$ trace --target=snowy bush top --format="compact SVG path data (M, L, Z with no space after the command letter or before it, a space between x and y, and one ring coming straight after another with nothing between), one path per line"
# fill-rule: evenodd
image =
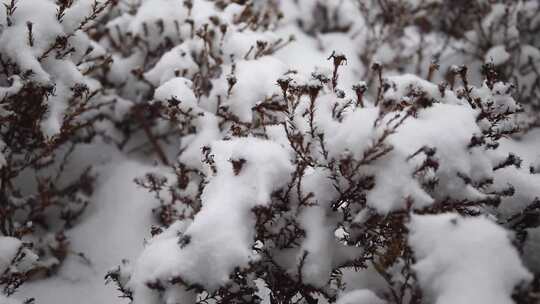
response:
M515 285L522 281L530 280L531 276L521 263L516 251L511 247L507 232L486 218L461 218L452 214L443 215L414 216L410 224L411 234L409 240L418 261L414 266L421 285L426 289L426 296L433 297L434 303L466 303L472 301L479 303L512 303L510 296Z

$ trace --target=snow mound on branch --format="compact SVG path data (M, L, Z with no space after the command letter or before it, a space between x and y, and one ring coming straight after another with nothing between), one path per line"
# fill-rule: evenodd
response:
M504 45L499 45L494 47L493 47L489 50L485 56L485 62L491 62L495 65L500 65L508 61L509 60L511 55L507 52Z
M425 107L419 104L415 114L408 117L385 141L390 152L374 162L361 166L365 173L373 175L376 181L374 188L368 193L367 204L381 213L385 213L404 208L404 202L409 198L416 209L431 205L434 200L443 200L448 197L459 199L482 200L488 196L456 176L465 176L475 180L483 180L492 178L492 161L483 150L468 147L472 137L481 134L482 130L477 121L478 112L449 90L441 92L436 85L413 75L391 76L387 80L391 87L384 93L382 100L387 110L374 107L358 108L345 114L342 122L337 123L328 119L330 109L329 102L321 102L317 109L318 125L328 134L333 134L326 144L330 157L343 159L350 156L357 160L365 159L378 140L401 119L394 108L405 104L409 106L425 102L431 104ZM439 181L435 186L435 191L427 191L420 181L429 175L417 171L426 160L426 155L417 151L427 147L435 151L436 170L430 173ZM510 97L500 96L485 87L472 91L475 95L508 109L516 102Z
M480 151L470 151L467 147L472 136L480 132L475 122L474 112L465 107L449 104L436 104L431 107L420 111L417 118L410 118L400 127L395 135L390 137L389 141L393 148L391 153L394 157L380 165L385 168L376 172L378 180L383 181L372 190L368 197L368 202L377 209L388 210L393 210L402 204L403 199L408 196L414 199L415 206L420 208L431 204L434 198L442 199L447 196L462 198L482 199L484 195L460 179L455 178L456 174L463 174L467 176L482 177L491 175L491 168L489 160ZM439 181L436 191L428 196L417 181L412 179L415 170L421 166L424 156L417 156L411 159L408 158L425 145L435 149L439 165L436 175ZM439 134L445 134L451 130L452 135L443 136Z
M21 240L11 237L5 237L1 236L0 239L0 273L4 274L4 273L8 271L15 272L24 272L29 270L33 265L36 261L38 257L31 251L27 248L25 248Z
M288 154L284 148L273 142L254 138L243 138L227 141L219 141L212 144L213 161L211 165L215 173L205 188L202 195L202 209L195 217L191 225L179 222L173 225L164 232L151 240L137 261L131 278L130 285L137 295L135 303L152 303L153 295L151 290L146 288L146 284L159 282L163 284L172 279L179 279L188 284L201 284L212 291L229 281L229 274L237 267L244 267L257 258L252 251L255 219L251 211L255 206L264 206L269 203L272 192L286 184L293 169Z
M46 72L37 58L46 50L58 35L64 34L62 27L56 18L56 14L57 6L52 1L46 0L36 0L34 1L21 1L17 4L15 12L13 16L12 26L6 27L2 33L0 40L0 52L8 56L14 60L23 71L30 70L34 73L33 78L37 81L47 83L50 79L50 75ZM28 22L32 22L32 32L34 37L38 38L33 42L33 46L29 46L28 35Z
M253 107L271 96L281 94L281 91L275 81L287 71L287 66L279 60L271 56L265 56L255 60L244 60L237 63L234 76L237 81L228 95L229 85L227 79L228 75L223 74L222 77L215 82L216 88L212 95L226 97L222 106L227 106L238 118L241 122L251 122L253 117Z
M178 77L172 79L168 81L162 85L155 91L154 98L158 100L164 101L168 101L172 99L175 99L179 101L180 108L184 111L192 111L198 109L197 100L192 89L192 82L186 78Z
M185 76L193 76L198 70L197 61L189 54L203 48L203 42L198 40L189 40L173 48L162 56L152 69L145 73L145 78L155 85L162 84L175 77L175 73L178 72Z
M332 270L341 265L341 264L358 256L363 252L363 248L351 246L346 246L339 242L334 235L333 222L328 216L325 209L318 206L305 209L301 214L299 220L303 229L306 231L306 238L302 243L300 252L297 257L299 261L304 258L301 274L303 282L319 287L323 287L328 283Z
M502 228L486 218L465 218L455 214L442 214L440 215L414 215L409 226L410 230L409 243L413 249L418 262L413 266L421 285L429 297L433 298L436 304L458 304L462 303L497 304L512 304L511 295L514 287L518 284L531 279L531 274L523 267L517 252L512 246L507 232Z
M60 22L57 13L58 7L54 1L48 0L36 0L32 1L17 1L11 20L12 24L3 28L0 37L0 53L4 56L3 60L12 61L24 73L29 75L25 82L33 82L45 87L54 87L54 94L50 95L47 103L48 111L45 118L41 123L41 131L50 138L60 132L64 113L68 105L68 100L73 94L72 89L75 85L82 84L90 88L100 85L83 74L81 69L86 65L77 63L85 56L103 51L101 47L91 40L82 30L82 25L91 23L93 21L86 22L84 18L92 14L92 7L88 1L77 2L74 6L66 10L65 15ZM62 44L66 45L66 49L60 50ZM90 46L93 50L88 51ZM66 52L67 48L72 50Z

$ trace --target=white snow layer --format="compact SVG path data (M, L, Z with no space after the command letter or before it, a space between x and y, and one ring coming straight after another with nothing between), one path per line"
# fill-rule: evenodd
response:
M467 218L454 214L441 214L439 215L413 215L409 227L410 231L409 242L414 251L417 261L414 267L421 285L427 296L437 304L464 304L468 303L489 304L512 304L511 295L515 286L519 284L530 280L532 276L523 266L516 250L511 244L508 232L485 217Z
M272 192L285 185L293 168L285 149L273 142L254 138L246 138L215 142L211 146L217 172L205 187L202 197L202 209L195 217L192 224L187 226L179 222L151 240L135 263L133 274L129 283L137 296L134 303L157 303L156 294L145 285L157 281L164 283L177 277L190 284L203 284L206 288L213 290L221 286L229 280L229 276L235 267L246 267L250 261L257 259L252 250L254 239L254 216L250 211L257 206L264 206L269 203ZM182 301L186 299L168 298L167 302ZM174 293L169 297L177 297Z

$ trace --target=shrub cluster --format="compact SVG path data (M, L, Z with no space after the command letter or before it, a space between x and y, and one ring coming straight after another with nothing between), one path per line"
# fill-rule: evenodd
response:
M151 234L138 258L113 268L106 276L131 303L475 303L536 303L540 289L540 265L534 249L539 246L540 194L535 185L540 169L503 146L537 126L540 95L540 5L537 1L337 0L322 1L234 0L4 0L0 19L0 303L18 303L11 296L24 281L53 275L68 255L86 256L69 245L69 229L79 222L91 200L99 173L91 161L86 166L72 159L84 145L108 145L133 158L161 164L160 168L133 181L149 190L157 200ZM307 56L318 54L314 63Z

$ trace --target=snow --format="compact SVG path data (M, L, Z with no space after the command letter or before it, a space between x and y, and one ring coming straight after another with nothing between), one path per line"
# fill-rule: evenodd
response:
M162 35L173 38L173 39L178 36L172 21L176 20L180 23L188 17L187 13L187 9L181 2L172 0L152 0L148 1L144 1L131 22L127 30L135 36L147 37L151 49L157 48L162 40ZM160 19L163 23L163 31L157 24Z
M180 100L180 108L184 111L192 111L197 110L198 107L196 98L191 87L192 87L192 82L185 78L178 77L170 80L163 84L155 91L154 96L155 99L167 102L172 99Z
M2 278L11 273L15 274L18 273L25 273L34 267L38 258L37 255L27 248L19 239L12 237L0 236L0 273ZM16 300L19 296L19 294L9 298L0 291L0 303L4 304L16 304L23 303Z
M78 148L71 162L84 168L89 163L96 164L101 177L91 198L89 206L85 213L86 217L72 229L66 232L73 254L69 254L56 276L43 280L33 280L23 285L16 295L17 298L30 297L39 298L40 303L81 303L85 304L98 303L128 303L123 299L119 298L116 290L110 285L105 285L103 278L108 271L120 264L123 259L133 260L142 251L145 239L150 238L149 227L155 223L151 210L159 205L155 198L145 189L138 187L133 180L149 172L162 171L159 167L127 159L111 148L105 150L102 142ZM82 252L89 263L76 254Z
M365 289L361 290L357 290L350 292L344 294L340 296L336 304L382 304L386 303L386 302L377 297L372 291Z
M384 95L384 103L389 105L401 103L413 94L425 94L426 98L433 98L434 104L430 107L419 110L417 117L408 117L395 133L389 136L388 143L393 149L382 160L375 164L366 166L366 171L375 175L376 181L375 188L368 193L367 199L368 205L382 213L387 213L404 207L405 198L412 199L414 207L421 208L432 204L434 200L441 200L447 197L453 197L458 200L465 199L481 199L486 196L454 176L459 173L480 180L492 177L491 159L480 151L467 149L470 139L481 131L476 121L476 112L467 106L452 92L448 91L443 97L435 85L412 75L391 76L387 79L393 85ZM376 108L360 108L346 114L341 123L327 122L325 116L329 106L322 101L325 105L318 108L318 124L333 136L326 141L330 156L338 159L350 155L359 160L374 144L389 126L385 124L395 116L391 113L383 117L382 122L375 122L385 113ZM439 182L434 193L427 193L418 179L413 178L414 172L423 162L422 156L409 157L424 146L434 147L439 165L435 175ZM509 110L514 102L511 98L501 103L501 107ZM475 93L479 96L491 96L487 88L483 86L482 90Z
M88 31L76 30L92 10L93 0L77 0L58 21L56 0L19 0L9 27L5 10L0 8L0 56L22 70L0 76L0 152L0 168L4 177L13 161L24 161L33 153L13 144L10 134L15 115L10 100L29 85L51 87L53 93L44 97L45 116L33 125L43 137L43 144L57 141L68 111L74 111L74 86L83 85L98 93L87 105L92 108L99 102L112 102L115 106L91 109L91 114L99 114L95 129L80 131L97 134L91 143L78 143L59 185L76 180L75 171L91 164L98 180L86 211L71 229L64 230L70 243L67 257L54 276L27 281L9 300L0 292L0 304L18 304L20 299L35 296L38 303L128 303L112 285L104 286L104 274L118 266L134 304L194 303L212 292L235 292L244 287L230 278L239 269L249 287L257 286L264 304L271 303L271 279L280 274L324 303L335 300L339 304L392 303L391 289L399 289L406 271L402 247L393 265L384 265L388 278L370 260L384 259L393 249L378 244L373 252L366 252L374 242L384 243L386 230L399 229L410 216L409 230L394 231L407 242L416 259L409 294L419 287L426 303L512 303L511 292L540 272L540 233L536 224L526 227L524 244L515 239L506 220L540 197L540 175L529 168L540 168L538 131L526 129L536 124L538 40L528 29L540 24L536 0L504 4L476 1L487 10L476 26L466 29L456 26L451 36L443 29L450 19L443 8L455 9L442 0L402 0L398 11L386 11L379 2L344 0L253 1L167 0L119 1L86 26ZM0 274L7 267L23 241L53 241L54 233L34 223L41 230L22 239L0 236ZM49 168L29 168L9 186L30 192L38 177L45 178L59 166L56 162ZM151 116L148 130L133 115L133 107L159 104L160 114ZM148 174L167 179L157 195L133 183ZM40 58L59 36L67 35L72 52L61 58L55 50ZM490 62L509 83L482 81L481 67ZM289 228L299 235L285 248L266 234L287 234ZM511 152L523 159L522 165L493 169ZM156 213L172 200L172 222L161 222ZM38 257L28 250L28 258L12 269L28 269ZM171 165L155 163L157 146L163 148ZM335 76L331 53L347 57ZM261 226L253 209L270 213L271 219ZM482 214L472 218L450 213L436 214L448 209ZM369 68L376 60L382 67L382 87L379 95L378 71ZM468 66L468 84L458 75L462 64ZM432 59L440 62L440 69L427 77ZM357 104L356 85L363 87L363 104ZM290 81L286 100L278 81ZM34 43L28 43L28 22L32 22ZM173 111L181 111L179 121L165 119ZM497 194L510 186L516 191L510 196ZM486 206L487 199L500 199L500 206ZM58 258L41 259L37 264L58 263ZM99 59L111 56L111 64L99 66ZM519 126L524 132L518 136L506 136ZM86 122L86 113L73 124L78 127ZM486 142L473 147L472 138L481 138ZM177 281L205 289L203 294ZM361 261L362 267L343 266ZM501 143L497 150L486 145ZM57 158L67 151L68 141ZM278 46L276 51L260 46ZM336 75L337 86L330 84ZM79 140L79 132L70 141Z
M487 53L485 57L485 61L487 62L491 62L495 65L497 66L502 64L508 61L509 60L511 55L505 50L505 46L503 45L499 45L491 48Z
M181 154L178 158L178 160L189 165L191 167L202 170L204 165L202 161L202 154L203 148L210 145L214 141L220 139L220 132L217 118L213 115L209 113L205 113L202 117L198 117L195 123L198 131L196 134L190 135L185 137L182 143L183 152Z
M67 10L62 23L56 18L57 6L52 0L36 0L34 1L18 1L13 16L13 25L4 28L0 39L0 52L15 63L23 71L31 71L29 78L44 86L54 86L55 92L50 98L48 111L45 118L41 123L41 131L50 138L59 133L65 111L67 107L66 100L72 95L70 90L75 84L80 83L86 84L88 80L83 75L75 63L77 56L82 56L91 43L89 37L79 31L74 32L78 27L82 20L92 12L88 1L79 1ZM67 40L68 46L76 45L78 49L73 54L69 54L63 58L55 58L56 54L54 50L44 58L45 53L55 44L57 37L72 35L71 40ZM31 46L29 42L28 24L31 22L33 41Z
M515 248L511 245L509 235L505 230L486 218L481 217L473 218L466 218L453 214L441 214L437 215L413 215L409 227L411 233L409 237L409 243L413 249L417 260L414 269L417 273L419 281L429 297L437 304L456 303L513 303L511 295L515 286L530 280L532 276L524 267Z
M18 304L23 303L17 300L12 298L8 298L3 295L0 294L0 303L5 304Z
M50 80L50 76L42 67L36 58L49 47L50 43L54 42L56 36L63 33L62 27L55 18L57 6L49 0L37 0L35 1L21 1L17 5L13 20L13 26L5 28L0 38L0 51L16 61L19 66L24 70L32 70L35 74L35 79L40 82L46 83ZM41 38L36 40L33 47L29 47L26 40L19 37L27 37L27 22L32 22L34 35Z
M196 73L197 69L197 65L190 53L195 50L202 48L202 43L199 41L191 41L180 44L169 51L162 56L152 69L145 73L146 78L155 85L160 85L173 78L176 72L178 71L186 76L190 76Z
M4 273L11 264L11 263L16 256L19 250L22 245L21 241L15 238L11 237L0 237L0 273Z
M362 254L362 248L349 247L339 243L335 237L333 227L335 227L332 217L328 216L324 210L328 209L321 206L312 207L307 209L301 213L299 220L306 233L306 237L297 256L298 263L305 253L307 253L303 262L304 266L301 273L303 282L318 287L322 287L329 281L331 271L346 261Z
M257 206L267 206L272 192L286 184L292 171L288 153L280 146L272 142L254 138L215 142L211 146L217 172L209 181L202 195L202 209L197 214L190 225L178 222L154 238L150 240L134 266L134 270L129 283L137 297L135 303L153 303L154 296L146 286L146 282L165 281L178 276L190 284L201 284L210 290L214 290L228 282L230 273L237 267L246 267L249 262L258 259L251 250L254 239L254 216L250 214L251 209ZM234 167L234 162L244 160L240 169ZM168 299L167 301L180 301L183 299ZM181 245L184 238L185 245Z
M234 75L238 80L232 89L230 96L227 93L229 86L225 74L216 81L215 95L224 97L223 106L228 106L233 113L238 116L239 120L243 122L251 122L253 114L252 108L264 100L265 98L282 93L276 84L276 80L284 74L287 70L286 65L276 58L270 56L266 56L256 60L244 60L236 63L236 72Z
M532 272L537 273L540 269L540 257L537 252L540 252L540 226L535 228L529 229L527 231L527 240L523 249L525 255L524 262L528 269Z

